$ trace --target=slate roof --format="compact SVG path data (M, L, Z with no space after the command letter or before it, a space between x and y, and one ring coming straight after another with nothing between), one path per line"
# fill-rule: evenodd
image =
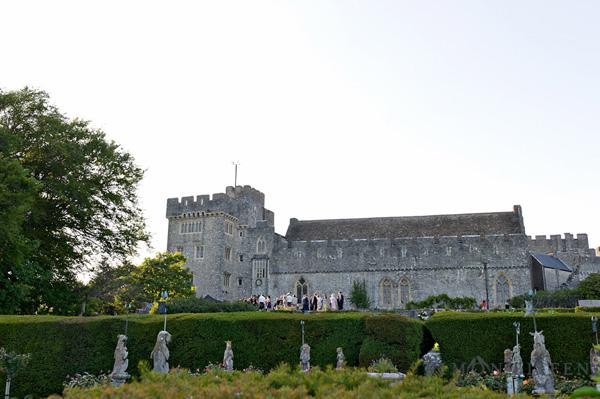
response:
M563 271L572 272L572 269L564 262L556 257L540 253L531 253L531 256L536 260L543 266L546 268L557 269Z
M314 220L299 221L292 218L285 237L290 241L313 240L366 239L385 238L480 235L524 234L520 217L516 212L498 212L494 213L485 213L442 215L374 218L348 219Z

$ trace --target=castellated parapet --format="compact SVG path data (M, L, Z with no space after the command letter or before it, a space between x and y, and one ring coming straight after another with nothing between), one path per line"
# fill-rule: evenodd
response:
M474 297L477 302L488 298L492 307L502 307L513 296L525 293L532 287L532 253L553 254L572 268L572 272L545 270L546 281L542 281L549 290L576 283L590 273L600 271L600 258L592 255L586 234L530 237L526 235L522 209L516 204L511 211L482 213L351 219L315 220L291 219L285 237L274 232L274 213L264 207L265 195L250 186L226 187L225 193L168 199L166 214L169 221L168 250L182 252L187 258L187 266L193 273L198 296L208 296L220 300L236 300L255 294L267 294L275 297L288 292L301 296L317 292L328 295L341 291L348 295L355 280L365 282L374 308L404 308L409 301L419 301L431 295L443 294Z
M559 253L574 253L586 256L595 256L595 251L591 250L589 246L588 235L584 233L577 234L575 239L572 233L564 233L564 238L560 234L550 235L549 239L546 235L536 235L535 238L528 237L530 249L535 252L558 254Z

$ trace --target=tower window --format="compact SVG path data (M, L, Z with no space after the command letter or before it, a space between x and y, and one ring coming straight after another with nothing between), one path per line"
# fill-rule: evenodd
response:
M229 222L226 222L225 225L225 233L229 235L233 235L233 223Z
M195 249L195 258L198 259L203 259L204 257L204 246L196 246Z
M239 257L239 261L242 262L243 262L243 254L240 254Z
M266 253L266 245L265 240L261 237L260 237L257 242L257 250L256 250L258 254L262 254Z
M230 280L231 274L227 272L226 271L223 275L223 283L224 287L230 287Z
M181 223L180 228L180 234L198 233L202 231L202 222L200 221L193 221L191 222L185 222Z
M232 252L231 248L227 247L226 247L224 252L225 260L227 261L231 261Z
M238 278L238 286L242 286L242 278Z

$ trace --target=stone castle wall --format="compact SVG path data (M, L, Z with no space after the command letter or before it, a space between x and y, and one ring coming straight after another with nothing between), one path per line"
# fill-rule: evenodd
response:
M297 282L302 278L307 282L309 292L350 292L354 280L365 280L375 304L379 308L402 307L407 300L417 301L432 295L446 293L451 296L470 296L481 300L486 297L484 263L487 262L488 288L491 304L496 302L495 284L497 276L504 275L508 281L511 296L525 293L531 287L526 237L520 234L499 236L437 237L359 240L300 241L289 242L281 237L277 243L273 255L269 291L276 295L290 291L295 292ZM382 286L387 281L392 283L392 304L382 299Z

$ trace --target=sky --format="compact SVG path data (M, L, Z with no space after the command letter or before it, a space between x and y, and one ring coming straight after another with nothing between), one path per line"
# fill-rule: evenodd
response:
M588 233L591 247L600 247L600 230L598 173L600 156L600 2L594 1L302 1L0 1L0 89L13 90L28 86L47 91L53 103L68 116L86 119L131 153L146 173L138 192L152 238L152 248L141 248L140 257L166 250L167 224L165 212L167 198L223 192L234 180L232 161L240 161L238 184L251 185L266 194L266 206L275 212L276 231L284 235L290 218L319 219L511 211L514 204L522 205L527 234Z

